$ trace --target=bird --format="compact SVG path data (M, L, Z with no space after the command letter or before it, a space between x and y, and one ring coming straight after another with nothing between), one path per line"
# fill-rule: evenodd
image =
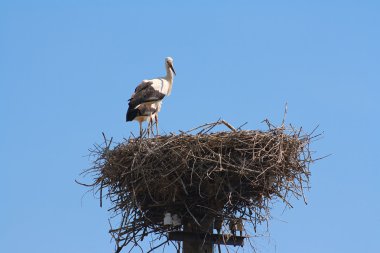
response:
M169 96L171 94L174 76L176 74L175 70L173 66L173 57L166 57L165 60L166 75L165 76L152 79L144 80L136 87L134 92L129 100L128 106L129 106L128 110L126 114L126 122L135 120L139 122L140 128L140 137L142 137L143 130L142 129L142 122L149 121L148 126L149 128L149 123L153 124L153 120L155 120L156 126L156 135L158 135L158 113L161 109L161 103L165 96Z

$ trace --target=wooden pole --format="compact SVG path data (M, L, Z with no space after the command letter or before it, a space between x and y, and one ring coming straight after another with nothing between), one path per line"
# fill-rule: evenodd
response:
M186 240L186 238L183 242L183 253L213 253L214 251L214 247L212 242L208 242L199 238L201 239L195 241L193 240ZM183 231L186 232L194 232L193 227L194 229L197 225L194 223L189 222L184 224L184 228ZM205 221L201 223L201 225L207 228L210 233L212 233L212 220L210 219L205 220Z

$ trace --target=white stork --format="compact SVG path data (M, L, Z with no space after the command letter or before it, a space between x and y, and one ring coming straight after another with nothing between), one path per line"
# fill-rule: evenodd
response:
M148 133L149 131L149 122L151 127L154 119L156 123L156 131L158 136L158 113L160 110L162 101L165 96L169 96L171 92L174 76L176 74L173 65L173 59L170 57L165 58L166 76L148 80L144 80L136 87L135 91L129 100L129 107L126 116L126 122L130 121L135 120L139 122L140 126L140 138L142 135L142 121L149 121L148 126Z

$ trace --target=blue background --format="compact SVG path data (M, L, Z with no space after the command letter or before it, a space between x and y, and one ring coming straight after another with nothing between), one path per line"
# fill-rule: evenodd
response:
M189 2L159 1L42 1L0 1L0 151L1 157L0 252L112 252L114 245L110 242L107 207L99 208L99 202L84 188L74 183L81 171L91 166L88 149L102 141L101 131L118 141L138 131L138 124L124 122L128 99L140 80L164 75L164 57L172 55L177 74L174 83L172 95L165 100L160 117L161 132L167 132L189 129L203 123L214 121L221 117L237 127L247 121L246 129L266 129L261 122L266 117L276 124L281 124L285 102L289 103L287 122L310 131L318 124L325 137L312 145L316 157L329 154L333 155L312 165L311 190L307 192L308 206L300 200L293 202L295 209L285 210L282 204L275 202L268 232L253 241L259 252L378 252L380 235L379 167L379 135L380 5L379 1L193 1Z

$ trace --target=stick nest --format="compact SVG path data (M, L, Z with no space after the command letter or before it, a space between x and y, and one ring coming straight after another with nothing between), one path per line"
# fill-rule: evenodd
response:
M182 225L186 222L195 225L194 230L208 232L210 228L204 228L203 221L207 216L218 220L227 221L233 218L240 218L253 224L256 231L256 225L268 220L270 200L278 198L290 207L289 196L303 197L303 189L308 186L309 176L309 164L312 160L309 149L309 145L312 137L292 127L275 127L266 121L269 129L265 131L245 130L236 130L224 120L204 125L191 131L152 138L131 138L111 148L112 140L101 146L97 146L92 152L95 157L94 166L86 172L94 174L94 182L90 185L103 196L103 189L107 189L104 195L111 200L111 210L121 215L120 225L110 231L117 244L117 252L128 244L138 245L146 235L153 234L164 237L169 230L181 230L183 226L169 227L163 225L164 213L177 214L182 220ZM211 133L211 128L224 123L231 130Z

